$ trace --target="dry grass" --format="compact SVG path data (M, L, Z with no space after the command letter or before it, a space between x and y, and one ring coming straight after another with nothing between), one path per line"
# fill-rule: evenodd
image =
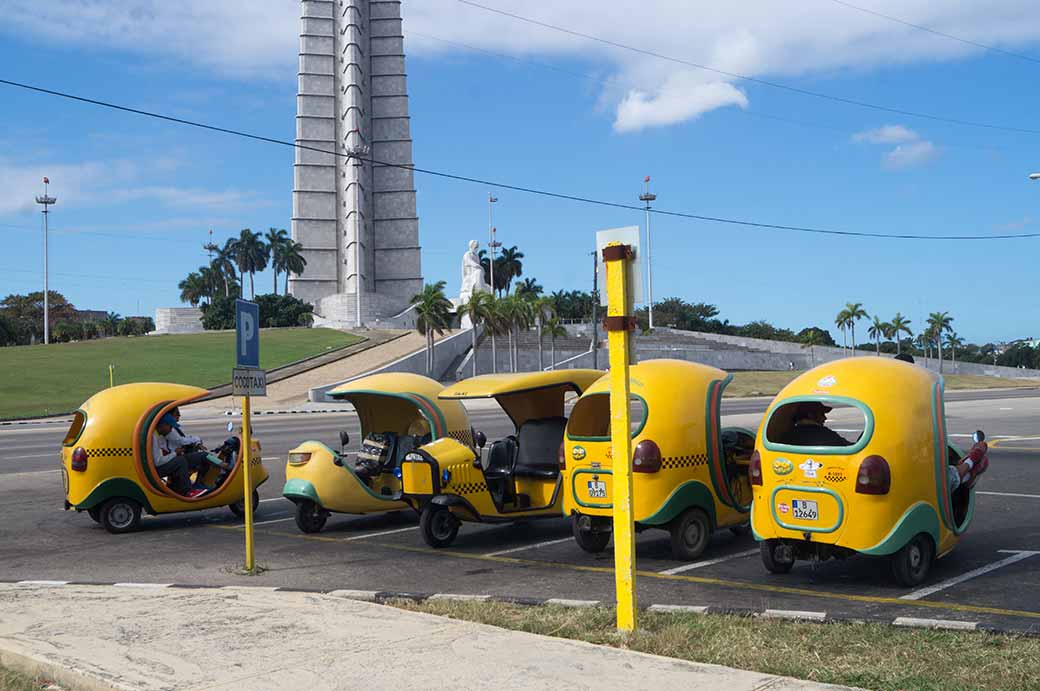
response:
M0 666L0 691L38 691L47 687L50 683L44 680L40 677L35 677L23 674L2 666Z
M798 371L747 371L734 373L733 380L723 393L727 397L773 396L802 372ZM1040 380L1020 380L981 376L948 374L944 375L946 390L963 389L1023 388L1040 387Z
M404 601L395 603L399 607L512 629L612 646L698 662L716 664L820 682L875 689L955 691L961 689L1034 689L1040 687L1040 639L979 633L901 629L875 623L819 624L715 615L641 613L638 632L627 636L615 631L613 609L600 607L579 609L554 606L527 607L497 603L436 601L418 604Z

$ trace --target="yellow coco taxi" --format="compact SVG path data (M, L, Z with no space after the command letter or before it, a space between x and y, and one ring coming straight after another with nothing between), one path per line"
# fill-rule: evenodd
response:
M472 445L472 432L464 406L456 401L443 401L436 398L444 387L433 379L411 373L384 373L358 379L330 391L328 396L352 403L360 421L362 439L359 452L351 459L318 441L306 441L289 452L283 496L296 503L295 521L300 530L309 533L320 532L330 513L366 514L408 509L408 504L401 500L400 463L404 455L433 440L448 436L468 445ZM340 436L343 448L349 443L349 435L343 431Z
M205 463L193 479L193 487L202 492L190 497L175 492L156 471L152 443L159 420L165 413L209 395L209 391L198 387L168 383L134 383L105 389L88 399L76 412L63 442L62 459L66 510L85 511L111 533L130 532L138 527L142 510L152 515L201 510L227 505L238 517L244 514L244 491L239 462L240 439L233 435L207 454ZM268 475L262 464L260 444L254 439L252 443L250 478L254 508L258 502L256 487L266 481Z
M751 495L746 469L754 448L754 435L745 429L721 429L720 406L722 393L732 376L714 367L685 361L664 359L639 362L630 368L630 390L633 401L633 515L637 529L660 528L670 531L673 557L692 561L702 554L714 529L729 528L738 534L746 534ZM573 534L578 545L587 552L603 552L611 536L613 487L610 430L609 377L604 377L584 393L574 407L566 429L563 514L571 516Z
M824 364L798 377L780 392L763 418L750 472L754 495L752 525L766 569L776 574L790 571L796 559L844 558L855 553L890 557L895 579L909 588L924 581L936 556L942 556L954 548L972 519L975 489L963 487L950 494L946 468L963 457L947 440L942 378L926 369L887 358L857 357ZM843 428L844 436L829 428L831 424ZM839 423L827 423L826 415L839 419Z
M420 525L424 540L432 547L446 546L455 539L462 520L482 522L507 522L522 519L559 517L562 498L558 458L566 425L565 400L568 395L579 395L604 374L600 371L575 369L543 372L485 375L461 381L440 393L439 400L494 399L512 420L516 432L491 444L485 465L481 458L486 439L482 433L476 433L478 450L455 439L447 438L436 441L406 455L402 464L403 493L407 502L421 512Z

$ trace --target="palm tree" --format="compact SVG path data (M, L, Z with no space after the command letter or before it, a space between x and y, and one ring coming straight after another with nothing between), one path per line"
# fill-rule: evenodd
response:
M897 345L897 355L901 353L901 334L904 333L911 338L913 334L910 328L911 321L905 318L901 313L897 313L890 323L891 329Z
M291 241L286 230L270 227L265 236L269 250L273 272L273 294L277 295L277 279L278 275L283 268L280 261L280 257L286 244Z
M304 247L301 243L288 239L279 247L277 252L273 256L273 260L275 268L285 273L284 292L288 296L288 285L290 274L300 275L304 271L307 264L306 258L302 254Z
M851 337L851 345L853 354L856 348L855 331L855 322L868 316L861 303L847 303L846 308L848 315L848 320Z
M522 261L524 254L518 250L517 245L512 247L503 249L497 260L495 267L496 280L501 280L506 294L510 291L513 279L521 277L523 268ZM501 272L502 278L498 278Z
M425 284L423 291L411 298L410 304L415 306L417 318L416 330L426 337L426 348L427 352L426 365L427 375L432 377L434 365L434 334L441 335L450 325L453 306L444 294L445 282L440 280L434 284Z
M815 347L822 344L822 333L817 329L813 328L805 332L805 334L802 339L802 344L803 348L810 348L811 362L812 367L815 367Z
M533 292L520 292L520 286L518 285L517 292L529 301L537 330L538 344L538 367L539 371L544 370L543 351L543 328L544 322L555 314L553 301L547 297L532 297L537 294ZM532 281L534 279L527 278L524 282ZM542 286L537 286L540 290Z
M876 353L879 358L880 355L880 341L882 337L888 338L890 331L890 324L881 321L879 317L875 315L871 324L868 330L868 335L876 341Z
M950 349L951 355L951 361L956 367L956 349L963 346L965 342L963 338L951 331L946 340L947 347Z
M492 294L481 291L472 292L469 301L460 305L457 310L460 317L468 316L473 325L471 332L472 338L472 376L477 376L477 328L484 324L486 331L491 333L492 342L494 339L494 331L492 324L497 315L495 311L495 299Z
M842 309L836 316L834 322L835 326L841 330L843 337L843 352L847 355L847 330L850 324L851 317L849 311L846 309Z
M526 296L539 296L543 294L544 290L543 286L538 283L536 279L529 277L517 284L515 293Z
M555 370L556 360L556 351L555 346L557 337L562 337L567 335L567 331L560 322L560 319L554 315L545 323L544 330L549 333L551 344L551 362L550 369Z
M947 333L952 332L952 323L953 319L948 312L931 312L927 321L931 337L935 339L939 364L939 372L942 373L943 369L942 344L943 336Z
M534 312L529 302L515 294L510 294L501 300L501 315L508 328L511 367L513 372L518 372L518 344L520 330L530 328L534 316Z
M119 325L122 319L120 314L113 312L108 312L106 316L103 320L103 323L106 331L109 336L115 336Z
M189 304L193 307L197 307L204 298L208 296L209 288L201 274L197 272L190 272L187 277L178 284L180 291L180 300L185 303Z
M236 266L234 261L235 251L235 239L228 238L223 246L211 242L204 245L203 249L216 255L211 258L210 266L220 278L223 285L225 297L231 297L230 285L237 282Z
M244 275L248 272L250 276L250 291L251 297L255 297L254 277L256 272L266 269L269 258L269 248L261 239L261 234L247 228L242 230L234 245L235 261L237 266L241 273L241 281L244 287Z

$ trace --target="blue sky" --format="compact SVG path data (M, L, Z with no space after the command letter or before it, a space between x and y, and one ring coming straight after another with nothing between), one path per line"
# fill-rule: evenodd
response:
M711 81L670 64L598 46L444 0L404 5L416 166L613 201L637 203L643 175L650 175L662 209L767 222L848 230L932 234L1036 232L1040 216L1040 185L1025 178L1040 167L1039 136L956 126L833 103L754 85ZM42 281L40 215L32 201L44 174L52 179L51 285L80 307L134 314L178 304L176 282L206 259L202 248L211 227L218 242L244 228L290 227L293 151L4 88L0 92L0 218L2 294L38 289ZM922 314L948 309L961 336L979 342L1037 335L1034 278L1040 238L979 243L836 238L655 217L655 296L712 302L734 323L762 319L795 329L812 324L828 326L845 301L859 301L886 319L901 311L920 327ZM705 45L694 50L691 32L657 25L620 30L588 8L533 9L526 3L487 0L489 4L706 63L811 90L951 117L1038 129L1037 63L976 50L830 5L811 17L817 38L807 39L796 21L769 26L713 6L706 21L686 2L682 22L706 23ZM158 41L124 41L104 24L39 29L45 10L21 0L0 11L0 76L290 140L294 133L296 3L257 19L270 34L221 45L190 13L168 16L149 0L128 3L154 13L127 17L122 31L160 32ZM589 289L595 230L644 222L641 214L497 190L496 221L501 241L525 251L525 271L550 290ZM468 239L486 240L488 188L416 174L424 275L457 291L459 259ZM862 0L863 5L1039 58L1040 23L1024 2L971 3L988 21L964 11L947 18L922 2L896 4ZM499 59L426 38L436 36L522 57L522 61ZM271 290L270 272L257 276L258 292ZM598 78L588 79L539 66L530 60ZM765 115L815 123L811 126L769 119ZM734 57L731 46L755 44Z

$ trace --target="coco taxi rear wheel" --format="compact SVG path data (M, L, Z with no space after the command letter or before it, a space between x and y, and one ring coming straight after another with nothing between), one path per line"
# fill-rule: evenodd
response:
M136 529L139 525L141 513L141 506L135 501L129 498L117 497L108 500L102 506L100 512L100 522L108 532L116 534L130 532Z
M457 535L460 527L460 521L445 507L434 505L430 505L423 509L420 518L420 529L424 540L429 546L437 548L447 546L453 542Z
M712 531L711 521L703 510L699 508L690 508L673 521L670 528L671 536L671 549L673 557L678 560L691 561L700 557L707 545Z
M916 587L925 581L930 571L931 566L934 560L934 549L931 539L924 534L919 534L912 539L901 549L892 556L892 570L895 578L903 587Z
M326 523L329 513L316 503L310 500L302 500L297 503L295 513L295 521L298 527L302 532L309 533L317 533L321 531Z
M780 574L784 574L789 573L792 569L795 561L793 551L790 546L784 544L778 540L766 540L760 543L760 553L763 564L769 573Z

